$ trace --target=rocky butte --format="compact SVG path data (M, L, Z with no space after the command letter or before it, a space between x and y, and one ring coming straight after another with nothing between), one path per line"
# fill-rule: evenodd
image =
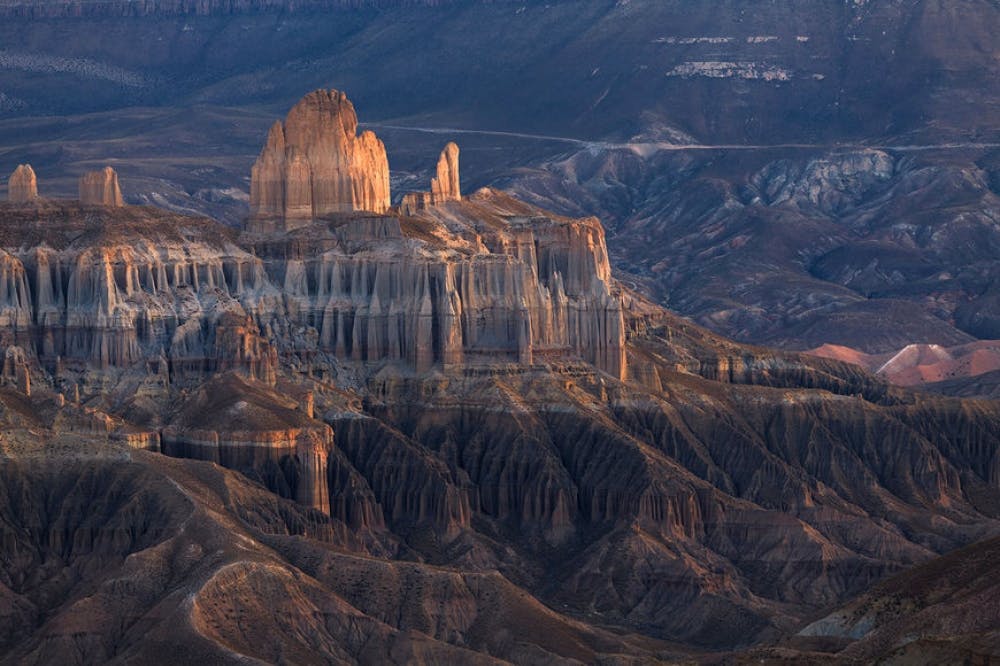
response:
M36 175L32 167L27 164L22 164L17 167L8 180L8 200L15 203L24 203L32 201L38 198L37 181Z
M451 365L501 360L531 363L536 356L579 356L619 378L625 377L624 328L621 294L611 280L603 229L597 219L571 220L543 214L499 193L484 190L463 202L459 191L458 148L453 142L442 151L429 198L408 218L389 208L388 168L382 143L371 131L356 137L357 120L353 105L338 91L316 91L306 96L290 112L284 123L275 123L253 170L247 239L270 275L279 276L292 320L316 330L318 348L340 358L361 361L403 360L422 372L435 364Z
M124 205L123 198L119 184L117 174L113 168L106 166L103 170L84 173L79 180L79 199L82 205L113 207L120 207Z
M370 130L357 135L357 118L353 105L341 91L317 90L303 98L289 113L284 123L276 122L269 132L266 144L253 167L251 177L251 207L250 228L259 231L293 229L330 214L357 211L386 212L390 205L388 161L383 143Z

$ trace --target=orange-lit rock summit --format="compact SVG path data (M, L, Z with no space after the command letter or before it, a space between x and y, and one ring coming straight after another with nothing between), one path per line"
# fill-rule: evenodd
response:
M17 167L10 177L8 183L8 198L11 202L18 203L23 203L32 201L38 198L37 184L37 177L32 167L27 164L22 164Z
M459 147L453 142L448 142L441 153L436 168L436 176L432 178L430 191L414 192L407 193L402 200L400 208L404 214L411 214L429 207L442 204L451 201L458 201L462 200L460 184L459 163Z
M328 214L358 211L384 213L390 207L389 169L384 145L371 130L357 134L357 117L353 106L344 93L333 90L317 90L307 95L292 108L284 122L276 122L269 132L266 144L253 167L251 181L251 229L263 231L298 228Z
M112 207L124 207L124 202L117 175L114 169L110 167L106 167L102 170L85 173L79 180L79 198L81 203L85 205Z

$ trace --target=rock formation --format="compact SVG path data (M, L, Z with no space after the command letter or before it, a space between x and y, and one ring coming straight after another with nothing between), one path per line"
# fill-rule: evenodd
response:
M123 207L124 203L117 175L114 169L108 166L101 170L86 173L79 179L79 200L84 205L89 205L111 207Z
M0 374L0 382L6 385L10 385L25 395L30 396L31 392L30 366L24 350L18 346L9 346L5 351L3 365Z
M431 191L433 203L439 203L451 200L461 200L459 169L459 147L453 142L449 142L443 149L436 167L436 176L431 183Z
M430 206L436 205L449 201L457 201L461 200L459 169L459 147L453 142L449 142L442 151L436 167L436 175L431 182L431 188L429 192L413 192L405 194L400 207L403 214L413 214Z
M161 447L164 453L171 456L207 460L241 472L260 481L275 493L328 514L330 510L327 476L327 461L333 447L333 432L328 425L315 421L292 401L271 391L266 387L233 375L222 374L205 384L185 401L174 421L163 431Z
M595 219L571 220L551 216L492 191L480 192L439 218L435 208L426 209L404 226L397 217L357 218L340 222L326 245L310 235L308 243L294 235L258 240L252 253L263 262L267 274L281 287L291 320L314 330L316 349L343 359L367 362L405 361L422 372L437 363L448 366L506 361L532 363L537 353L542 357L584 358L616 377L625 377L624 319L620 297L611 280L603 229ZM431 235L418 236L418 229Z
M20 203L28 202L38 198L37 183L36 175L32 167L28 164L22 164L17 167L8 180L8 198L11 202Z
M404 214L356 210L372 181L363 161L335 168L332 160L364 152L347 99L325 92L311 96L274 129L254 173L256 216L242 235L211 221L144 207L81 207L57 200L0 208L0 350L0 531L16 551L13 574L0 582L7 622L0 623L0 662L47 662L67 653L96 662L131 655L156 631L174 641L173 625L196 628L202 648L214 642L269 661L386 661L372 651L398 629L464 650L450 658L396 651L399 660L462 661L475 649L517 663L608 662L598 651L653 660L674 654L658 638L728 648L774 637L891 573L1000 529L1000 407L906 393L847 363L746 347L720 338L647 302L612 278L603 228L595 218L563 218L490 189L459 198L456 148L444 151L426 206ZM244 631L232 617L268 622L282 620L268 637ZM26 449L47 472L37 484L30 464L5 459ZM221 468L135 450L216 462L260 483L250 484ZM63 434L71 462L59 465L55 440ZM568 608L578 620L562 622L555 608ZM719 617L734 620L720 639Z
M305 97L291 109L284 123L276 122L269 132L266 145L252 168L249 229L254 231L285 230L303 226L320 217L354 211L386 212L390 204L388 161L383 143L370 130L357 135L357 117L353 106L344 93L333 90L317 90Z

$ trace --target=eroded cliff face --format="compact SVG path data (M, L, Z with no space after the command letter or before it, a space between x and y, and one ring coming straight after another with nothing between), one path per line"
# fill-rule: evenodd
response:
M426 210L416 217L345 216L292 233L236 238L211 230L211 224L142 208L91 215L86 223L60 225L59 217L75 215L73 207L56 203L39 213L10 209L10 223L38 236L37 245L12 242L0 255L0 333L13 344L20 344L51 372L67 364L93 368L145 366L175 381L233 368L272 384L280 356L324 354L335 360L380 364L397 362L421 372L434 366L504 362L529 363L550 358L582 358L619 379L626 374L624 317L621 294L611 279L602 230L596 220L570 220L547 215L495 192L484 191L466 201Z
M411 215L339 214L290 232L240 234L212 222L141 208L94 208L50 200L31 207L2 205L0 335L6 349L0 389L0 454L11 455L49 431L68 438L67 450L92 440L145 460L141 447L230 467L303 507L298 514L284 503L250 514L230 475L226 488L237 496L211 503L257 526L288 519L289 539L254 537L286 558L292 577L303 571L348 604L329 611L332 623L360 610L396 627L420 630L453 646L503 652L505 643L485 645L476 619L504 589L533 608L566 608L588 632L597 624L717 647L719 617L737 617L729 645L771 637L892 572L997 530L999 415L994 404L918 397L887 386L855 366L737 345L671 315L617 285L610 275L602 231L597 221L562 219L488 189ZM399 612L440 598L426 589L401 605L364 590L372 577L455 587L440 618ZM193 610L204 635L235 641L210 585ZM265 587L244 590L250 604L286 589L241 560L236 567ZM358 563L333 554L349 543L368 554ZM304 615L290 614L307 636L324 635ZM17 626L35 627L38 615L16 611ZM39 598L33 587L18 586L17 600ZM59 651L39 629L35 643ZM530 639L563 655L544 635ZM464 577L445 581L440 564ZM99 540L124 539L110 528ZM264 641L251 652L271 655ZM325 533L335 547L313 542Z
M162 432L161 451L170 456L210 461L241 472L261 483L277 494L327 514L331 513L328 478L328 460L333 450L333 431L329 426L314 420L304 401L300 403L233 374L219 374L185 399Z
M60 201L0 205L0 457L114 455L114 462L138 460L163 473L153 495L169 497L173 519L193 505L204 530L179 539L183 548L205 546L217 559L171 573L192 587L178 616L207 645L235 646L270 662L291 654L378 663L386 656L366 650L364 636L381 645L403 631L427 632L426 652L393 652L398 658L468 655L474 649L518 663L671 657L657 638L719 648L771 638L891 573L1000 529L1000 413L996 405L919 396L891 387L856 366L738 345L652 305L612 279L603 229L595 218L565 219L488 188L460 197L456 148L445 147L426 204L399 211L373 202L371 163L346 97L319 92L308 97L273 131L254 171L256 214L241 233L214 222L149 208ZM48 498L28 492L20 470L0 469L0 526L27 555L1 584L10 590L12 625L35 634L23 648L0 631L0 650L45 660L86 650L83 661L117 657L130 645L118 622L75 632L72 645L48 633L51 597L23 577L35 561L51 561L112 580L106 602L115 617L142 617L130 595L113 594L120 578L90 559L89 546L129 561L173 537L96 521L94 531L31 514L34 532L4 506L48 506ZM138 448L221 465L259 482L252 490L212 465L154 457ZM245 612L271 634L247 637L230 619ZM647 635L638 644L608 635L599 625ZM511 643L508 629L540 623L546 627ZM275 599L281 600L285 625L269 625ZM51 589L71 599L78 588L57 579ZM221 530L232 550L219 549L211 535ZM143 597L157 600L170 583Z
M390 204L388 163L384 146L371 130L357 134L357 117L353 106L344 93L333 90L317 90L305 97L291 109L284 123L276 122L269 132L266 145L252 168L250 203L251 209L250 230L262 231L293 229L330 214L356 211L385 212Z
M602 231L596 220L569 220L543 215L495 192L485 191L445 209L436 207L407 218L358 216L280 236L253 239L255 256L261 259L271 281L281 289L285 310L258 315L276 330L290 321L309 328L314 350L333 353L339 359L370 362L402 361L422 372L439 363L448 366L500 361L532 363L536 356L581 357L619 378L625 375L623 314L620 294L611 280Z

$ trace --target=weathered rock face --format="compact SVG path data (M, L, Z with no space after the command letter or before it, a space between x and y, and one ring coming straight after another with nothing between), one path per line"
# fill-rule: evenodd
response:
M22 164L17 167L9 179L8 184L8 199L13 202L18 203L28 202L37 199L38 195L36 174L31 166L27 164Z
M484 191L465 201L423 210L416 218L358 217L338 222L336 228L315 226L292 234L257 241L253 254L263 261L269 277L284 293L286 311L260 315L275 330L291 321L314 330L316 350L334 354L337 358L368 362L403 361L423 371L438 363L446 366L502 361L532 363L536 358L581 357L620 379L625 375L625 329L620 295L612 284L602 230L598 221L558 219L496 192Z
M207 460L238 471L261 482L275 493L328 514L331 510L327 477L329 457L333 448L333 432L329 426L313 419L298 403L263 386L236 376L223 374L216 377L188 397L169 426L162 433L162 452L171 456Z
M278 122L271 128L264 148L252 169L249 229L259 231L298 228L317 218L335 213L358 211L385 212L390 204L388 163L384 146L374 133L367 131L357 134L357 117L353 106L344 93L333 90L317 90L303 98L289 113L284 123Z
M241 236L214 223L145 208L88 208L49 200L32 207L1 204L0 341L7 351L0 396L0 450L59 428L106 445L109 439L234 468L261 484L242 484L216 467L162 458L184 489L203 488L200 479L217 479L219 496L198 491L188 500L166 481L155 492L212 506L203 517L233 510L240 521L225 520L227 547L244 554L254 543L231 538L241 521L269 530L251 538L327 585L366 612L440 639L474 646L480 599L441 579L441 571L519 581L518 598L551 608L593 609L594 623L702 644L741 643L772 636L889 573L997 529L993 507L1000 505L999 410L989 401L966 403L897 391L850 365L744 347L713 336L621 289L610 275L603 234L596 221L563 219L488 189L408 216L341 214L299 230ZM37 561L47 561L49 544L128 540L129 529L94 530L42 539ZM396 572L404 590L425 581L421 561L434 563L435 593L394 601ZM220 588L195 615L230 637ZM354 540L381 547L359 566L329 554ZM262 486L315 510L295 509L275 498L257 513L248 498ZM0 527L22 544L28 531L9 512L0 512ZM12 624L45 636L28 605ZM22 489L0 484L0 500L27 507ZM50 596L4 580L17 599L44 600ZM340 531L334 548L310 542L335 525ZM268 589L239 597L256 602L290 592ZM720 640L719 617L737 617L740 624ZM443 609L447 619L424 618L422 608ZM621 381L627 350L632 381ZM17 383L30 375L30 395Z
M53 370L58 362L124 368L144 363L171 381L202 378L206 373L231 370L273 384L280 356L324 354L339 360L372 363L402 362L422 372L434 366L581 357L618 378L625 377L625 328L620 294L611 279L603 233L598 221L546 217L541 211L494 192L482 192L467 200L429 209L416 218L353 216L289 233L248 237L246 246L215 234L202 222L133 208L110 212L79 229L55 221L70 211L53 203L45 229L49 244L14 243L0 255L0 325L4 336ZM42 234L39 222L25 213L11 213L11 223Z
M411 192L404 195L399 208L403 214L413 214L430 206L436 205L449 201L457 201L461 200L459 169L459 147L453 142L449 142L442 151L436 167L436 175L431 182L431 190L427 192Z
M111 207L122 207L124 203L116 171L109 166L99 171L85 173L79 180L79 199L82 204Z
M459 147L453 142L449 142L442 151L436 169L436 176L431 183L431 194L435 203L453 200L461 200L459 169Z

